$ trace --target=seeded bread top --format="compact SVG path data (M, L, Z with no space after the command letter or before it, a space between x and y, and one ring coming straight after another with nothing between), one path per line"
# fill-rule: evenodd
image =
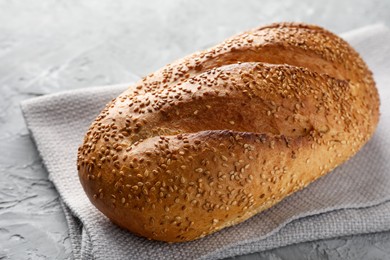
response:
M193 240L244 220L267 208L331 170L357 152L373 133L378 122L379 110L379 98L371 73L357 53L343 40L320 27L300 24L284 23L259 28L237 35L210 49L195 53L166 66L141 80L107 105L91 126L78 153L78 168L81 182L92 203L115 223L137 234L152 239L174 242Z

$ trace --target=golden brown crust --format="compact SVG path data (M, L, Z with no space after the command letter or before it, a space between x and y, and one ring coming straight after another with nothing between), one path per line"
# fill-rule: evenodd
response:
M78 154L78 169L81 182L92 203L115 223L137 234L151 239L173 242L193 240L240 222L269 207L328 172L357 152L373 134L379 118L379 98L371 73L359 56L345 41L318 26L283 23L263 27L235 36L208 50L190 55L165 67L141 80L107 105L88 131Z

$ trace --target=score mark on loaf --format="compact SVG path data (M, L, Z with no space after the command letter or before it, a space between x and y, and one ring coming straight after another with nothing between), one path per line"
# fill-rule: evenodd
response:
M177 242L194 240L229 226L239 223L268 208L327 173L355 154L371 137L377 125L379 116L379 98L371 73L364 62L348 43L337 36L317 26L293 23L280 23L251 30L233 37L210 49L195 53L166 66L142 79L109 103L92 124L78 152L77 166L81 183L91 202L104 214L118 225L148 239Z

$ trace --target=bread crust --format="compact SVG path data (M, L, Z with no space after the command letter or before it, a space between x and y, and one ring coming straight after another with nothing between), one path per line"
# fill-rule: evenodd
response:
M327 173L356 153L371 137L377 125L379 116L379 97L371 73L364 62L348 43L335 35L317 26L293 23L278 23L249 31L233 37L210 49L195 53L166 66L142 79L108 104L91 126L78 152L78 170L81 183L92 203L105 215L118 225L148 239L172 242L181 242L197 239L226 227L239 223L268 208Z

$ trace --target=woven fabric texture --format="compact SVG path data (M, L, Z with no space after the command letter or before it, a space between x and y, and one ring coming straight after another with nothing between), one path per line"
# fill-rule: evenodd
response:
M285 199L280 203L242 223L213 234L197 241L175 244L151 241L136 236L115 226L90 203L79 183L76 166L77 148L82 142L85 133L91 123L108 101L115 97L130 85L121 85L90 88L44 96L22 102L22 108L27 125L35 142L52 181L60 194L68 223L75 259L217 259L275 248L295 243L341 236L390 230L390 130L390 104L385 104L390 98L390 44L390 31L380 24L356 30L343 35L361 54L373 71L379 89L382 102L380 123L374 137L350 160L302 190Z

